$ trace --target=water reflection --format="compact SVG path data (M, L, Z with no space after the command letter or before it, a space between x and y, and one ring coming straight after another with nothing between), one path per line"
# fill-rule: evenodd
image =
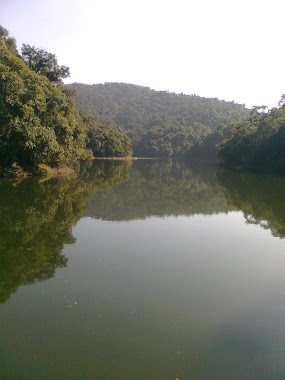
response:
M273 235L282 238L285 236L285 200L284 196L285 190L285 178L278 176L251 173L245 172L243 173L235 171L219 170L217 177L218 182L226 198L228 207L243 211L245 218L248 224L257 224L266 229L270 229Z
M99 192L91 196L87 201L85 216L113 221L124 221L138 219L144 219L151 216L192 215L199 214L210 215L218 213L226 213L230 211L242 211L247 222L251 224L257 224L266 229L270 229L274 237L285 237L285 178L278 176L226 170L215 166L206 166L192 165L186 162L172 161L151 161L145 162L141 161L134 164L132 174L127 182L103 192Z
M273 236L285 237L285 203L284 198L285 178L258 174L233 172L214 167L198 167L185 162L167 161L143 161L134 162L94 161L78 164L77 174L69 178L45 181L27 180L17 183L13 183L5 181L0 183L0 245L1 249L0 260L0 302L4 303L19 286L52 278L57 268L67 266L67 258L61 254L64 244L74 244L71 228L83 216L112 221L126 221L154 216L186 215L226 213L233 210L242 210L248 223L257 224L272 231Z
M54 276L56 268L67 266L67 258L61 254L64 244L73 244L75 241L70 230L84 212L86 200L90 194L116 185L121 182L126 181L131 171L131 164L127 162L91 162L78 165L76 174L69 178L45 181L27 180L18 182L1 181L0 186L0 278L0 303L5 302L20 285L30 284L37 280L46 280Z
M213 166L194 166L186 162L176 161L139 161L134 163L131 176L127 182L107 191L98 193L88 199L85 215L96 218L113 221L124 221L136 219L144 219L151 216L190 215L198 214L211 215L217 213L230 211L234 207L229 207L223 192L220 187L216 179L217 168Z
M5 302L20 285L30 284L38 280L52 279L43 283L23 288L1 307L1 357L0 378L61 378L136 379L173 379L284 378L285 311L284 298L285 259L284 254L284 241L274 238L260 226L271 230L275 236L284 237L284 178L226 171L216 167L201 167L173 161L138 161L133 163L123 162L96 161L78 165L76 175L64 179L39 182L31 180L18 183L0 182L0 217L0 285L1 303ZM69 264L66 269L54 271Z

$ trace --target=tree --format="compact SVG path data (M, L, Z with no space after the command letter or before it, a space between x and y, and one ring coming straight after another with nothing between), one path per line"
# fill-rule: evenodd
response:
M285 95L284 93L281 97L280 101L278 103L279 108L280 107L284 107L285 103Z
M9 167L15 162L22 167L43 164L54 166L80 158L85 158L89 155L86 146L86 135L84 126L78 112L74 108L72 99L64 94L59 87L54 87L47 78L36 73L28 68L21 59L10 52L3 37L0 37L0 153L0 166Z
M15 38L9 36L9 34L8 30L4 28L4 27L0 25L0 38L4 38L5 42L6 45L10 52L11 53L17 55L18 55L17 47L16 46L16 42Z
M43 49L39 49L34 47L27 44L23 44L22 49L22 58L26 65L32 70L39 74L47 77L52 83L57 85L62 83L62 79L70 76L70 68L63 65L59 67L57 59L54 54L50 53Z
M69 75L69 69L64 66L58 66L56 56L45 51L37 49L28 45L23 45L23 57L19 56L10 50L8 31L0 26L0 171L1 175L9 174L17 166L29 171L37 171L40 164L44 164L54 167L72 162L76 160L90 158L92 154L102 156L126 156L132 154L131 143L128 137L119 131L103 125L98 125L86 117L81 117L79 113L75 108L72 97L76 94L76 90L60 85L63 78Z

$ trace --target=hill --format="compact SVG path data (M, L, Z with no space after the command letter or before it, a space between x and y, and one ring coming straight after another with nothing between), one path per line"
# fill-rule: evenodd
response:
M94 119L126 132L132 140L135 155L144 156L181 156L186 154L193 145L218 127L224 128L232 122L239 122L249 117L249 110L243 105L219 100L215 98L204 98L199 96L170 93L166 91L156 91L149 88L136 85L120 83L109 83L93 85L75 83L67 86L75 88L78 92L75 98L75 104L79 110L89 115Z

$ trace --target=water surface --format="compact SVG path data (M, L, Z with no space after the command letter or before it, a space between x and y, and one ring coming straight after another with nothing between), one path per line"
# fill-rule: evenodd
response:
M285 379L285 257L284 246L285 226L284 177L227 171L214 167L167 161L141 161L132 163L96 161L78 167L78 175L60 180L41 181L27 180L16 183L5 181L0 182L0 337L0 378L28 379L32 378L151 379Z

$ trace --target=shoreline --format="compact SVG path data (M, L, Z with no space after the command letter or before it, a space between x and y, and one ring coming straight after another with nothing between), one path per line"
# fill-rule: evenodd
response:
M41 181L53 178L58 178L68 176L75 173L75 170L65 165L53 168L49 166L44 164L40 164L35 167L31 168L23 168L15 164L10 168L2 170L0 175L0 179L17 179L15 180L24 179L38 177Z
M137 157L127 156L129 157L94 157L90 159L93 160L118 160L131 161L136 160L139 158Z

